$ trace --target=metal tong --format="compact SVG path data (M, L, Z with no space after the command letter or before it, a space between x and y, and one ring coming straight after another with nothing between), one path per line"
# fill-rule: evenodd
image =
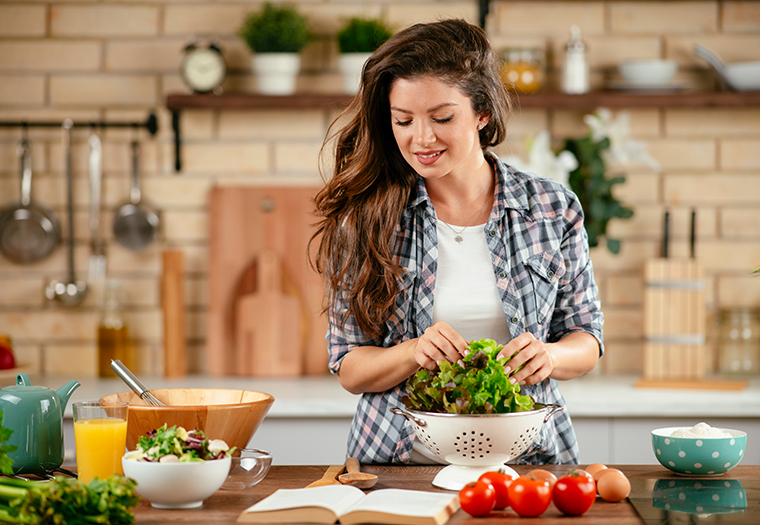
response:
M110 368L136 393L148 404L154 406L165 406L164 403L157 399L125 365L119 360L111 360Z

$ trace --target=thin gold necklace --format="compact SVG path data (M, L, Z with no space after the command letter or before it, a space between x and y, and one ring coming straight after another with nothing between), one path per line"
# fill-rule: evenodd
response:
M440 219L438 219L441 223L450 229L455 235L454 239L457 244L461 244L464 240L461 235L469 226L463 227L460 231L456 231L451 225ZM482 210L489 201L489 199L486 199L478 210L470 218L465 224L469 224ZM488 193L488 191L485 192Z

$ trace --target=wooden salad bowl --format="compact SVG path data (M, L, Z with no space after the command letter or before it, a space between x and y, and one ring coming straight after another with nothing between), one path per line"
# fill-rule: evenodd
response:
M107 395L100 398L101 404L109 404L117 401L129 403L127 436L127 450L134 450L140 436L165 424L170 427L175 425L183 427L187 430L197 429L204 431L208 439L222 439L231 447L245 448L253 436L268 412L274 400L273 395L255 391L232 389L177 388L151 390L152 394L167 406L150 406L134 392L130 391Z

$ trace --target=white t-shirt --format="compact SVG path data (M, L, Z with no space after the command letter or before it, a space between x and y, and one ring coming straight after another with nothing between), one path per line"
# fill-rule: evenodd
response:
M459 333L467 341L489 338L500 344L506 344L511 338L507 321L501 300L498 295L491 257L484 234L485 224L465 228L461 233L457 234L441 221L437 219L438 247L438 266L434 293L433 322L444 321ZM454 226L458 233L463 228ZM461 243L455 240L457 236L461 237Z

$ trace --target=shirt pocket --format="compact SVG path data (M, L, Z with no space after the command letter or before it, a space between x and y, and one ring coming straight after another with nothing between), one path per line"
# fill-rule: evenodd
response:
M564 259L560 251L553 253L540 253L531 257L526 261L526 265L530 271L534 289L537 319L539 324L544 324L553 311L557 296L559 280L565 273Z

